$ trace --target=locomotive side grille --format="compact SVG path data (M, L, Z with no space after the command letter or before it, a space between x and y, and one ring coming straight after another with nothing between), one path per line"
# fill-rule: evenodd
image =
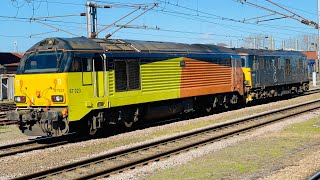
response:
M183 58L173 58L175 59L166 60L153 63L151 63L145 64L141 66L142 82L142 88L143 92L154 92L158 91L175 90L180 91L180 85L181 71L180 62Z
M225 62L223 65L212 64L208 64L200 61L190 61L186 62L188 63L184 73L183 80L182 84L183 88L188 88L192 87L205 86L213 85L228 84L232 84L232 75L231 70L232 70L230 66L224 66Z
M115 77L116 91L119 92L124 91L135 90L140 89L140 65L138 60L115 60Z
M182 69L181 86L181 96L183 97L200 96L198 95L214 94L223 93L233 91L236 85L233 81L232 76L232 71L231 60L225 59L216 59L218 60L213 59L209 62L203 60L199 60L188 58L183 58L186 63L186 67ZM217 63L211 63L215 61Z
M109 87L108 85L109 89L109 94L110 96L114 95L115 90L114 83L115 85L114 71L109 71Z
M133 90L134 89L140 89L140 66L138 61L128 61L127 63L129 75L128 77L129 79L128 84L129 82L129 89Z
M127 88L127 76L126 61L115 61L115 77L116 91L125 91Z

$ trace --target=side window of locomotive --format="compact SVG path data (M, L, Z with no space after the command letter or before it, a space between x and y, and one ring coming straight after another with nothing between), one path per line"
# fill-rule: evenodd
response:
M82 71L85 72L91 72L92 70L92 59L90 58L83 58L81 59L82 63Z
M37 69L37 61L31 61L30 64L30 69Z
M103 71L103 66L104 68L103 64L103 61L101 57L100 56L96 56L94 59L94 63L95 71Z
M258 69L258 65L259 65L257 60L256 57L254 57L253 62L252 70L253 68L253 70L257 70Z
M261 69L265 69L265 59L261 57L260 59L259 57L259 68Z
M242 67L246 67L245 62L246 61L246 57L245 56L241 56L241 65Z
M268 57L264 59L265 63L265 64L266 67L264 67L268 70L272 69L271 68L271 59Z
M140 64L138 60L116 60L114 61L115 69L115 75L116 91L120 92L123 91L135 90L140 89Z
M74 57L72 61L70 66L70 70L68 71L73 72L80 72L82 71L81 66L81 58L77 57Z

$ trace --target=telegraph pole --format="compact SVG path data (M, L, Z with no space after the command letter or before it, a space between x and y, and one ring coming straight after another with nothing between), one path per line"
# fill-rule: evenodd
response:
M86 5L87 24L87 34L88 38L93 38L91 37L96 36L97 30L97 8L95 3L91 2L87 2Z
M140 17L144 14L156 7L159 3L151 3L152 6L150 8L150 4L140 4L134 5L136 4L122 5L98 5L94 2L87 2L86 5L87 26L87 34L88 38L97 38L99 33L100 33L110 27L113 26L119 27L119 28L105 36L105 38L109 38L111 36L116 32L125 27L128 28L135 28L152 29L159 30L159 28L150 28L146 26L136 26L130 25L128 24ZM127 14L111 24L98 31L97 25L97 8L105 8L120 7L122 6L129 7L133 7L134 9L133 11ZM143 12L133 18L128 22L122 25L115 24L118 22L128 17L138 11L139 10L143 10Z
M320 34L319 25L318 28L318 45L316 45L317 51L318 59L316 59L316 71L318 74L319 70L319 61L320 53L319 51L320 47L319 49L320 41ZM320 0L318 0L318 25L320 22Z
M86 10L87 24L87 37L90 38L91 36L91 25L92 27L91 18L91 11L90 2L87 2L86 5Z
M318 41L319 42L315 43L316 47L317 58L315 60L315 66L313 74L312 73L313 84L314 88L317 84L317 74L319 71L319 65L320 53L319 51L320 47L319 49L320 41L320 33L319 26L317 27L318 33ZM320 0L318 0L318 25L320 21Z

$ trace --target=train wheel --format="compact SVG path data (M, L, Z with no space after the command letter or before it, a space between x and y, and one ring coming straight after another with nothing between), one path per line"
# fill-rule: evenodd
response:
M134 108L136 109L132 109L127 112L129 114L124 115L124 122L123 120L125 127L130 128L134 125L133 124L139 120L139 108Z
M211 107L213 106L209 105L205 107L205 112L207 113L211 113L213 108Z
M131 128L133 124L133 121L129 122L124 121L124 124L127 128Z

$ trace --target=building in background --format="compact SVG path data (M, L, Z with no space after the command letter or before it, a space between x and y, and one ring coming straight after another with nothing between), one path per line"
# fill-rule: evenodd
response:
M306 55L308 60L308 70L310 80L312 77L312 72L315 72L316 70L316 64L315 62L317 58L317 53L314 51L303 51L302 53Z
M16 53L4 52L0 52L0 74L15 74L19 63L21 58L24 55L21 53Z
M18 65L23 54L19 53L1 52L0 53L0 101L7 100L13 100L14 94L14 77L16 73Z

